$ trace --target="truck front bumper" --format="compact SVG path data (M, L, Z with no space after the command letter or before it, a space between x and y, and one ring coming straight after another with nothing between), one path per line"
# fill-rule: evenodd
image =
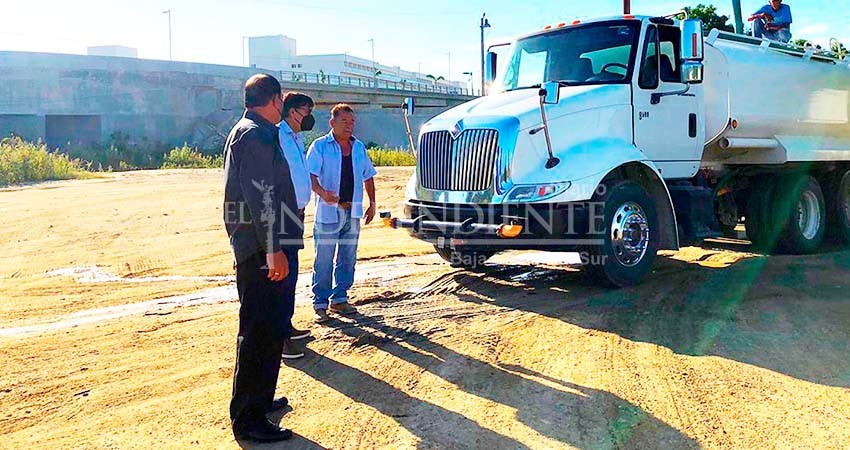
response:
M443 204L410 200L404 204L404 218L383 217L385 225L393 228L404 229L412 236L440 247L486 248L492 250L523 249L540 249L552 251L570 251L582 244L586 235L586 205L582 204Z

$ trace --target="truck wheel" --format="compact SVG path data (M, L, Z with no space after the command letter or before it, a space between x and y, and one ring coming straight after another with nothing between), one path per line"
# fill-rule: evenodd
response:
M656 208L650 196L640 184L632 181L625 181L610 185L601 185L593 199L593 205L600 205L603 213L592 221L588 237L592 239L598 236L601 242L596 245L589 245L585 247L586 254L582 255L582 259L591 275L618 287L627 287L637 285L651 270L657 251L659 229Z
M834 235L845 245L850 245L850 171L848 171L841 177L835 197L834 210L830 211L834 216L834 220L831 220Z
M459 250L453 249L435 247L437 254L446 261L450 263L451 267L458 268L462 268L472 270L478 270L484 267L486 260L493 256L496 252L490 252L478 250L473 250L463 249Z
M826 226L826 205L823 193L819 183L815 178L807 175L786 177L779 181L773 203L771 226L775 225L775 230L779 230L776 246L779 252L793 254L807 254L814 253L822 243Z
M772 251L775 244L775 234L772 227L769 226L770 222L769 211L776 185L775 179L771 177L760 177L762 178L756 179L750 192L747 205L746 228L746 233L748 238L751 242L754 249L759 251L768 252Z

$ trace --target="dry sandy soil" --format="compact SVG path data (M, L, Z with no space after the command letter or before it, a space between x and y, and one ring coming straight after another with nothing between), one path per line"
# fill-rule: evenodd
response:
M514 253L497 256L486 270L476 274L447 267L424 245L376 224L365 228L353 297L361 313L314 329L306 357L282 367L277 393L289 396L293 408L273 417L298 433L293 442L256 448L467 448L688 449L779 448L850 449L850 253L834 250L807 257L766 257L748 253L744 242L717 242L664 255L649 282L635 289L611 290L595 286L557 255ZM233 364L238 305L232 290L230 254L220 220L222 175L217 171L158 171L115 174L101 179L50 183L0 191L0 256L0 354L5 365L0 377L0 448L240 448L229 433L227 414ZM378 182L382 207L397 210L410 169L383 169ZM303 272L295 323L309 324L307 274ZM309 268L311 249L302 253L302 270Z

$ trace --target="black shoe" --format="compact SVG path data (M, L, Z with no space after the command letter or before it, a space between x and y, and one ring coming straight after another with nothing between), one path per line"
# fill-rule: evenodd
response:
M289 337L284 342L282 353L282 359L286 359L289 360L302 358L304 356L304 352L295 345Z
M282 396L280 398L273 400L271 407L267 412L269 413L280 410L286 408L289 404L288 400L287 398Z
M292 334L290 337L291 340L301 340L306 338L310 336L312 331L308 330L300 330L296 328L292 327Z
M247 440L260 443L275 442L286 440L291 438L293 434L289 429L281 429L267 420L263 420L255 424L247 427L243 430L235 431L236 438L239 440Z

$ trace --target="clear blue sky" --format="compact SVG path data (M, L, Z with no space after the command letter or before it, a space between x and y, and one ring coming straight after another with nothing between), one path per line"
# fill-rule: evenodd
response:
M168 59L168 37L167 16L161 12L170 8L172 15L174 60L234 65L242 65L242 36L284 34L297 39L299 54L351 52L354 56L371 57L369 38L375 37L375 58L381 63L417 70L420 62L424 73L446 75L451 52L451 79L464 79L462 72L472 70L479 78L479 17L485 11L492 25L485 36L488 43L507 40L512 36L577 18L619 14L622 10L622 0L577 1L505 0L472 1L440 0L405 2L385 0L367 0L360 2L285 0L241 0L237 2L215 2L200 0L103 0L83 1L51 0L12 0L3 3L3 26L0 30L0 50L34 51L84 54L88 45L124 45L138 48L140 58ZM831 36L850 44L850 8L835 0L787 0L794 14L794 35L825 44ZM665 14L699 2L631 0L634 14ZM765 4L766 0L742 0L745 16ZM713 1L723 14L731 15L731 0Z

